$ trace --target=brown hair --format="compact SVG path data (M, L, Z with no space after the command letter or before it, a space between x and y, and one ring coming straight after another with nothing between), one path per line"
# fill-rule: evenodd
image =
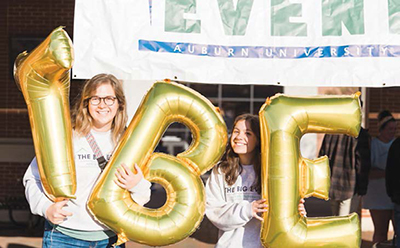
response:
M386 126L389 122L396 122L395 118L393 116L390 111L386 110L384 110L380 112L378 116L378 125L379 131L382 131Z
M127 123L126 102L125 96L123 90L122 83L114 76L110 74L99 74L86 81L80 94L79 98L76 102L72 110L72 126L76 133L80 136L85 136L89 133L92 126L92 122L93 120L89 113L88 108L88 100L100 85L105 84L110 84L114 90L116 97L118 101L119 107L113 121L112 126L112 138L115 144L117 143L124 131Z
M233 125L233 129L235 127L238 121L244 120L249 123L252 131L255 135L257 139L257 144L255 148L256 152L253 160L253 164L256 176L254 184L257 192L261 194L261 152L260 131L260 127L259 120L258 116L250 114L244 114L237 117L236 118ZM233 150L231 146L231 140L229 140L226 151L218 167L225 175L225 180L230 186L234 184L241 173L243 168L239 161L239 156Z

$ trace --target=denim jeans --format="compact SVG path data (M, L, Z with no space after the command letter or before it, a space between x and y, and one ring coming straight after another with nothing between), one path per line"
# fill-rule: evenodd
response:
M397 248L400 248L400 204L395 204L394 209L394 219L395 225L396 245Z
M97 241L87 241L74 238L64 234L54 229L50 224L46 223L45 225L45 229L42 244L42 248L70 248L74 247L95 248L106 248L111 247L117 240L117 236L112 237L108 239L105 239ZM120 248L125 248L125 244L115 247Z

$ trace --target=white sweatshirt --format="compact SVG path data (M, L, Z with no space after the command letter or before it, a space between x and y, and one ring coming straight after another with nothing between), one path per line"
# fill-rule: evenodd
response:
M255 173L252 165L244 165L242 173L238 177L235 183L231 187L225 182L224 175L218 168L218 173L214 168L206 184L206 214L208 218L219 230L219 238L215 247L227 247L238 248L243 247L248 248L263 247L260 240L260 232L261 222L257 219L252 217L251 202L261 198L253 186L255 179Z
M86 205L88 198L101 171L94 154L85 137L80 137L74 136L73 141L74 157L75 161L77 185L76 192L76 198L69 201L67 205L63 209L74 214L66 219L60 226L76 230L91 231L96 231L109 230L105 226L95 221L87 210ZM26 197L32 213L45 217L45 213L48 208L53 202L48 199L44 193L39 174L36 159L34 158L27 170L24 176L23 181ZM139 204L143 205L149 201L151 192L150 189L151 183L143 178L134 188L130 190L132 199ZM104 157L109 158L114 148L112 140L111 131L107 132L97 132L91 131Z

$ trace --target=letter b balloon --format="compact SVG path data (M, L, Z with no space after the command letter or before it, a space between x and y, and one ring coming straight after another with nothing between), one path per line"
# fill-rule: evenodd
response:
M169 245L178 242L193 233L200 223L203 217L205 208L205 199L204 188L200 176L216 164L224 152L227 139L227 133L225 124L220 114L215 111L215 107L205 98L190 88L175 83L157 82L153 86L143 100L110 161L95 187L88 203L89 209L97 219L111 228L118 234L118 244L130 240L153 246ZM147 179L160 184L167 190L167 202L160 209L150 209L142 207L133 202L128 192L122 189L114 183L116 169L122 162L133 168L134 162L139 165ZM191 146L184 152L175 157L169 155L153 152L166 129L172 122L182 122L190 128L193 138Z

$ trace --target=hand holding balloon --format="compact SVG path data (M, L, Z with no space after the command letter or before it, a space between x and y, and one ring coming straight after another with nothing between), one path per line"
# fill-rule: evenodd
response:
M301 215L305 217L306 217L306 215L307 213L304 205L305 201L302 197L300 200L300 202L298 206L298 210L300 214Z
M72 213L64 210L62 209L67 205L68 201L69 200L62 200L64 201L57 202L52 204L46 211L46 217L51 223L56 224L61 224L68 216L72 216Z
M261 125L261 147L263 147L262 164L262 197L268 200L269 211L263 215L264 220L262 224L261 235L261 241L265 247L360 247L361 239L361 232L357 214L341 217L307 218L302 214L305 210L300 199L312 196L322 199L328 199L330 177L329 162L326 156L313 160L303 158L299 149L301 137L306 133L336 133L357 136L360 128L361 113L357 94L350 96L328 97L324 96L310 97L300 97L277 95L267 100L259 112Z
M252 216L257 219L261 221L263 221L263 219L258 213L268 212L268 204L265 204L266 200L264 199L259 199L261 200L254 201L251 203L252 209ZM299 213L303 216L306 217L307 211L306 213L305 205L304 207L305 200L302 198L299 203L298 208Z
M143 178L143 174L141 170L137 164L135 164L136 173L135 173L129 169L126 165L127 164L121 163L121 167L117 168L117 172L115 174L118 180L114 180L115 183L122 188L128 190L130 190L136 186Z
M205 197L203 183L199 176L212 168L220 159L225 150L227 138L226 126L221 115L217 111L212 103L198 93L182 85L165 81L167 82L156 82L144 98L129 126L126 130L107 166L94 187L88 202L88 209L98 221L104 224L115 232L118 236L117 244L121 244L129 240L152 246L159 246L173 244L187 237L195 231L203 218L205 207ZM160 184L166 191L167 199L163 206L157 209L151 209L135 204L125 189L132 186L125 184L131 176L142 177L142 173L132 174L134 162L138 164L147 180ZM191 130L193 137L192 143L187 150L175 156L153 152L170 123L179 122L184 124ZM129 169L122 170L121 164L125 164Z
M268 204L265 204L266 200L267 199L261 199L259 200L254 201L251 203L252 211L252 216L257 219L261 221L263 221L263 218L258 214L261 213L268 211Z

